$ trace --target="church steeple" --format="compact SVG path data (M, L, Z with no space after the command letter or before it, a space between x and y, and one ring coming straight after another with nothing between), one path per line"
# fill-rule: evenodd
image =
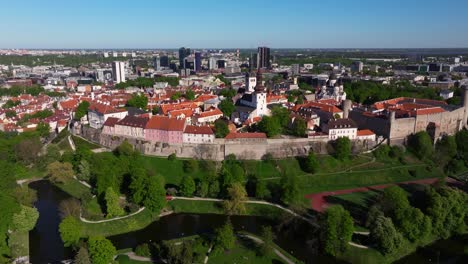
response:
M255 92L265 92L265 87L263 85L263 78L261 69L258 69L257 72L257 84L255 88Z

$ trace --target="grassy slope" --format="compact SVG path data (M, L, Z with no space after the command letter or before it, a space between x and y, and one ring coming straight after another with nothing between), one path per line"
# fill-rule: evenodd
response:
M117 263L122 264L148 264L153 262L140 261L132 260L128 257L129 256L124 255L119 255L116 259Z
M74 142L76 147L82 147L90 149L96 149L101 148L101 146L88 141L76 136L72 135L73 142Z

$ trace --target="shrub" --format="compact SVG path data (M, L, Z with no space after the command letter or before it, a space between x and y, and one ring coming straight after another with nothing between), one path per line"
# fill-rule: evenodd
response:
M135 249L135 254L139 256L146 257L151 257L151 251L149 245L146 243L138 245Z

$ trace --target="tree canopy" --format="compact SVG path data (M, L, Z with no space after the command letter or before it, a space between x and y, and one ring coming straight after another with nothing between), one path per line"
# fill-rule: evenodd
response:
M103 237L99 236L93 236L88 239L88 248L91 259L93 264L107 264L112 262L113 260L114 254L115 256L117 252L116 249L111 242L107 239Z
M321 237L324 251L332 256L336 256L340 253L345 252L348 247L351 240L354 229L353 220L351 216L348 211L344 209L341 205L334 205L326 210L321 220L322 224L322 232Z

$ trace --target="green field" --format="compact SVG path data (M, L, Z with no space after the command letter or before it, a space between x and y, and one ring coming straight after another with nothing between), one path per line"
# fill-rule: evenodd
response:
M252 263L259 264L284 263L279 257L274 254L270 257L271 256L260 256L256 251L258 244L247 238L238 238L236 245L232 250L220 252L215 252L209 256L208 263L219 264L232 264L230 263L244 264L242 263L248 264Z
M100 235L105 237L115 235L126 233L137 230L143 229L154 221L158 219L158 214L155 214L146 209L140 213L130 217L115 221L106 222L102 223L89 223L81 222L82 234L83 237L87 237L93 235Z
M79 137L72 135L73 142L74 142L76 147L78 148L80 147L87 148L93 150L91 149L96 149L101 148L101 146L97 144L90 142Z
M221 203L222 202L203 201L173 200L168 203L169 208L176 213L206 213L221 214L225 214L224 210ZM260 216L273 218L277 218L287 214L287 213L276 207L268 205L260 204L246 204L246 211L244 215Z

